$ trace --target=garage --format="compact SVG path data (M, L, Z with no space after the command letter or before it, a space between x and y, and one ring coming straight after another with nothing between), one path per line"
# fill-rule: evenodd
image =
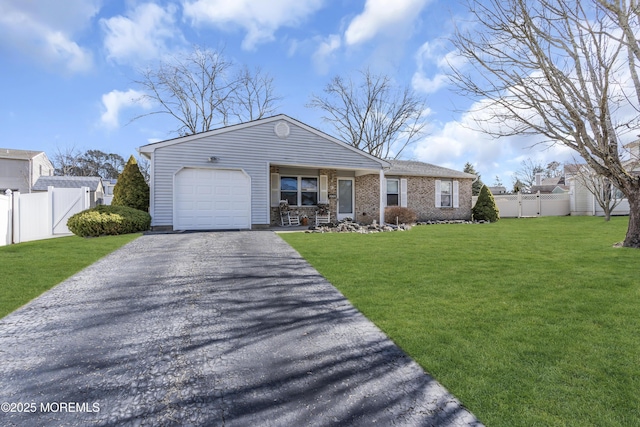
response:
M184 168L175 175L174 196L174 230L212 230L235 229L251 229L251 179L243 170L210 169L204 168Z

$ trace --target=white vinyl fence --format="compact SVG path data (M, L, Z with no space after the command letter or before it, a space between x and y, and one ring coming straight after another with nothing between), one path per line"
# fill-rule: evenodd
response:
M552 194L540 194L539 192L534 194L523 194L493 195L501 217L501 218L514 217L562 216L570 215L570 193ZM475 205L478 196L474 196L472 204Z
M0 246L9 245L12 243L11 223L12 223L11 216L11 195L0 195Z
M71 234L66 224L69 217L90 207L90 191L89 187L75 188L59 188L49 187L47 192L24 194L18 192L10 193L0 197L0 245L4 245L42 239Z

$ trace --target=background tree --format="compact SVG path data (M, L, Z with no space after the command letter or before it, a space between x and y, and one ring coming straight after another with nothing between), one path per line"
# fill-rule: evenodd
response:
M80 158L83 154L73 146L62 149L58 146L51 160L54 167L54 175L59 176L77 176L80 172L81 169L80 164Z
M545 169L542 164L538 162L535 162L529 158L522 161L519 169L514 173L513 177L514 183L519 182L520 192L525 193L529 193L533 185L535 185L536 179L536 175L539 173L544 173Z
M138 167L135 157L131 155L113 190L114 196L111 204L115 206L125 206L147 212L149 207L150 193L149 187Z
M479 195L480 190L484 184L483 183L481 179L481 175L477 172L476 171L474 167L470 162L466 162L463 171L466 173L472 174L477 176L477 179L473 182L472 187L472 196L476 196Z
M553 162L548 163L545 169L544 173L546 178L560 177L564 175L564 167L560 162L556 161L551 161Z
M609 221L613 210L622 201L623 196L619 190L613 186L610 180L604 176L595 174L586 164L576 164L572 166L572 177L580 184L585 187L590 194L592 194L596 202L603 209L605 221Z
M452 41L460 56L466 60L466 66L453 67L452 78L463 93L478 100L477 125L487 133L496 136L527 135L545 136L550 143L563 144L577 152L595 173L608 179L627 196L630 207L629 225L623 245L629 247L640 247L640 178L627 168L621 156L621 139L629 132L637 132L640 115L640 78L638 72L640 57L640 10L636 1L604 0L487 0L483 2L472 1L468 3L474 25L457 30Z
M499 220L499 210L492 194L486 185L484 185L481 190L475 205L472 209L472 216L475 221L484 221L495 222Z
M138 156L137 161L138 167L145 180L145 182L149 183L150 179L150 161L143 156Z
M155 67L142 71L140 79L136 81L145 94L143 98L158 108L154 111L134 118L133 121L150 115L162 114L171 116L179 124L175 131L182 136L206 131L229 124L259 119L274 112L280 99L275 93L272 77L258 68L252 71L245 67L239 67L231 61L225 58L222 52L197 47L189 54L175 57L161 62Z
M125 163L124 159L120 155L112 153L107 153L97 150L88 150L79 158L80 170L83 176L99 176L105 179L116 179L122 170L123 170Z
M513 187L513 188L512 192L515 193L523 192L524 185L518 178L514 178Z
M98 176L104 179L116 179L124 167L124 159L120 155L113 153L105 153L99 150L88 150L82 153L74 147L70 147L63 150L59 148L53 157L54 174L60 176Z
M410 88L396 86L388 75L376 75L368 69L359 72L359 79L356 81L336 75L324 89L324 95L313 95L307 107L319 109L326 114L322 118L333 127L339 138L355 147L380 158L398 158L404 149L421 135L425 126L425 101Z

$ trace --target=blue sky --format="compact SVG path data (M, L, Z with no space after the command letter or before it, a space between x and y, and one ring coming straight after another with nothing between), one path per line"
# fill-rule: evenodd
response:
M401 85L410 85L427 99L429 125L426 135L404 152L403 158L423 161L461 170L467 161L473 164L485 183L492 185L498 175L505 185L511 186L513 173L527 157L542 163L571 161L573 154L563 147L529 149L533 141L525 138L492 139L467 127L472 102L457 95L446 78L447 64L458 60L447 41L454 27L465 23L465 10L454 0L269 0L166 0L162 1L74 0L0 0L0 148L43 150L52 158L56 151L74 147L79 150L96 149L120 154L126 158L141 145L177 136L170 132L178 126L165 115L130 121L147 110L131 101L140 89L134 82L140 71L168 55L190 50L195 45L224 50L226 57L251 68L258 66L273 76L277 92L282 98L278 111L329 133L332 128L321 120L322 113L305 107L312 94L318 94L334 75L348 76L366 67L378 73L386 73Z

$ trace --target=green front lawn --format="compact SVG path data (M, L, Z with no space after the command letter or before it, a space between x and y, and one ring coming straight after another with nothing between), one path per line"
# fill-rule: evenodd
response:
M0 318L13 311L72 275L118 248L140 236L140 234L129 234L118 236L106 236L98 238L87 239L74 236L35 241L0 247Z
M296 249L370 319L489 426L640 426L640 250L611 247L624 239L628 218L614 218L608 223L601 218L581 217L505 219L493 224L473 225L438 225L415 227L411 231L368 235L348 234L284 234L280 236Z

